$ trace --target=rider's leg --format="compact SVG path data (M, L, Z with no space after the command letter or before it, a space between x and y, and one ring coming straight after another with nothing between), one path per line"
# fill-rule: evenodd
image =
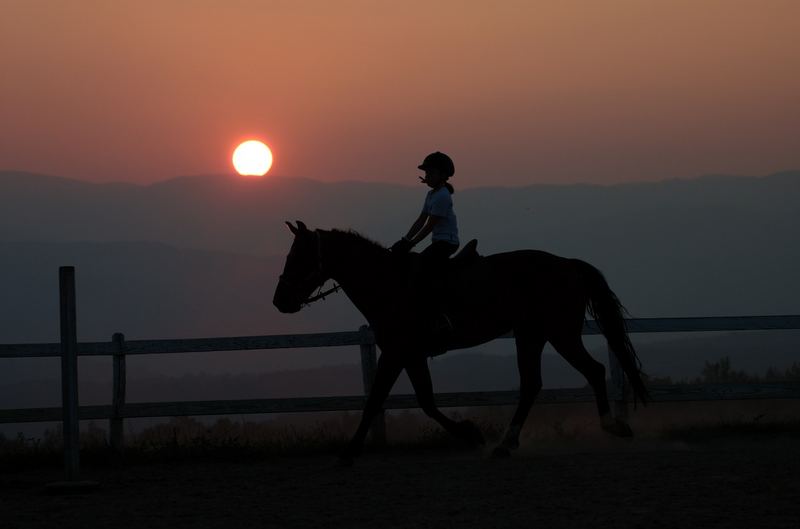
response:
M418 317L424 329L435 335L448 334L452 329L452 323L445 312L446 302L446 292L445 285L448 262L449 257L458 249L458 245L452 244L445 241L433 241L420 255L420 263L416 273L413 277L411 289L418 312Z

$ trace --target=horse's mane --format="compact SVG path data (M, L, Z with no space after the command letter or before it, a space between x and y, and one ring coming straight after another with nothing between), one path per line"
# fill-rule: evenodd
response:
M362 247L366 250L381 254L385 254L387 250L383 245L361 234L354 230L348 229L349 230L333 229L329 232L338 238L356 246Z

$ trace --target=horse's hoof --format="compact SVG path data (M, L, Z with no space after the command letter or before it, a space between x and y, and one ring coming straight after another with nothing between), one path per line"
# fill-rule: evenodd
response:
M491 456L496 459L505 459L511 457L511 452L506 446L499 445L493 449Z
M633 432L629 425L625 422L621 420L617 419L613 422L608 424L603 424L603 430L610 434L620 437L625 437L629 438L634 436Z
M485 439L480 429L472 422L468 420L465 420L458 423L464 433L464 438L471 444L477 446L485 446Z

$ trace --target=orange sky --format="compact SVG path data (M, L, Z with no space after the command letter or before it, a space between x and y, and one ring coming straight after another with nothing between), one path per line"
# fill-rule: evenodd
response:
M793 0L538 1L472 2L385 1L151 0L123 1L3 0L0 30L0 169L20 169L98 181L150 182L175 176L231 171L229 157L238 140L257 136L268 143L276 154L272 174L331 180L348 179L416 183L416 165L431 150L448 151L456 161L455 186L512 185L545 182L614 182L692 176L709 173L760 174L800 167L800 2Z

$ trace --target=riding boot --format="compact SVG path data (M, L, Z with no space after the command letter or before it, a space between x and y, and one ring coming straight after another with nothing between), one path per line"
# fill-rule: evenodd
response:
M453 325L451 319L445 311L441 299L442 294L438 292L435 286L430 284L424 285L416 284L411 291L415 301L412 306L412 311L414 326L418 331L425 346L429 348L431 357L445 353L453 333Z
M430 304L425 306L430 307L430 326L435 334L449 337L453 330L453 324L451 318L446 312L444 300L447 295L443 286L439 283L430 284Z
M420 258L410 270L408 295L411 318L413 325L425 346L429 348L432 355L444 354L452 337L453 327L451 320L445 312L445 305L444 301L446 294L443 283L444 277L444 270L448 263L447 258L455 249L436 242L420 254Z

